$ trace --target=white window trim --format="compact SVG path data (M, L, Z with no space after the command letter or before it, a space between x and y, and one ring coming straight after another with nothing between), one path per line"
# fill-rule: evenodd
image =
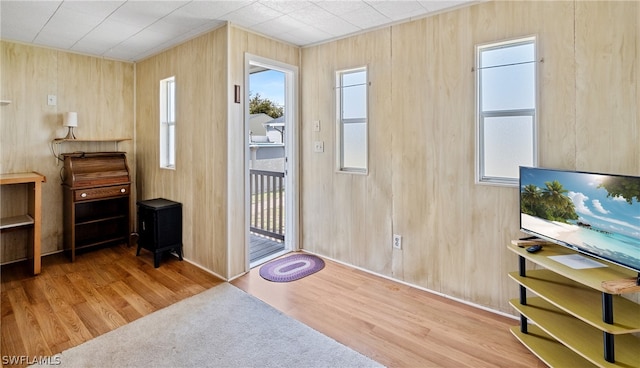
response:
M173 103L174 111L174 120L176 113L176 103L175 99L176 95L175 86L175 76L174 76L160 80L159 104L160 108L159 119L160 126L159 133L159 150L160 168L163 169L176 170L175 159L176 154L175 145L175 133L176 121L168 121L168 89L168 83L174 83L174 99ZM173 144L173 162L170 161L171 152L169 152L171 145L167 140L169 136L167 132L172 125L174 127Z
M474 70L476 74L475 79L475 92L476 106L475 111L476 119L476 146L475 169L475 184L487 185L517 187L519 182L519 178L496 177L484 175L484 163L483 124L485 117L502 116L533 116L532 126L533 132L533 160L532 164L527 166L538 167L538 103L539 99L538 66L538 41L536 35L476 45L475 49L475 55L476 61ZM480 110L481 106L480 52L482 49L493 48L509 45L515 46L519 44L530 43L531 41L534 45L534 88L535 102L534 109L510 110L501 110L501 114L497 115L493 112L486 114L482 114Z
M369 88L370 84L369 77L369 67L366 65L358 67L340 70L336 71L336 101L335 105L336 109L336 172L341 173L361 175L367 175L369 166ZM343 123L341 118L342 90L341 75L348 73L358 72L359 71L365 71L366 75L365 104L366 118L362 119L347 119L349 123L360 123L364 122L366 127L365 132L365 168L357 168L343 167L343 145L342 139Z

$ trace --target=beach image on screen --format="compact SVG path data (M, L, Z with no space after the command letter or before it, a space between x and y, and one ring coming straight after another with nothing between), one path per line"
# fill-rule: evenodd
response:
M533 233L583 252L611 261L636 270L640 270L640 177L609 175L527 168L522 168L520 181L521 227L525 231Z

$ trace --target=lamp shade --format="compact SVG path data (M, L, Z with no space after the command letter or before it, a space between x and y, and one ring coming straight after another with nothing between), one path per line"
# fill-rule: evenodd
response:
M76 127L78 126L77 121L77 112L68 112L64 114L63 126L70 127Z

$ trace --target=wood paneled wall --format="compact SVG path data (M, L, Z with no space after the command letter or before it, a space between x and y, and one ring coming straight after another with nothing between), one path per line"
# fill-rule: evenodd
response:
M302 229L304 249L413 284L494 309L513 313L506 300L517 295L517 288L505 275L517 267L517 258L505 249L509 240L519 237L518 188L474 184L475 136L475 102L474 45L531 35L538 35L539 67L539 157L540 166L640 175L639 28L640 3L634 2L498 2L483 3L302 50ZM335 173L335 70L368 64L370 81L369 130L369 176ZM403 250L392 250L391 241L393 233L403 235ZM313 153L313 141L324 140L325 153ZM322 121L322 130L316 133L308 122Z
M223 276L227 274L226 222L227 160L227 28L223 27L196 38L138 63L136 67L136 98L137 104L136 147L138 160L137 171L137 191L139 199L164 198L182 203L183 209L183 240L185 257L207 269ZM176 91L176 170L161 169L159 159L159 81L175 75Z
M242 95L245 96L245 57L247 53L295 66L299 66L300 54L300 49L296 47L229 25L229 84L228 88L229 98L228 142L228 204L227 217L229 233L228 240L229 271L228 275L229 279L247 272L247 244L245 223L248 207L245 202L245 176L248 171L248 161L246 143L249 139L245 134L245 123L244 118L247 107L244 102L239 104L233 103L233 85L241 86Z
M516 267L516 258L505 249L509 240L518 236L518 189L474 184L475 121L474 45L533 34L538 35L539 63L539 149L541 166L640 175L640 87L639 2L493 2L483 3L311 47L301 49L227 25L134 65L10 43L2 42L0 99L13 100L12 104L0 107L2 172L36 170L48 176L44 189L43 250L47 252L62 248L61 193L57 167L48 145L52 138L65 135L60 116L64 111L79 111L78 135L87 138L135 135L135 159L130 153L129 162L135 174L138 199L162 197L183 203L185 257L228 279L244 272L245 265L243 174L246 163L243 127L244 104L233 104L233 85L244 85L244 56L249 53L300 67L301 219L302 248L365 269L501 311L512 312L506 301L518 291L505 275ZM370 78L369 175L352 175L335 172L335 70L368 65ZM176 170L159 169L158 81L172 75L176 76L178 104L177 161ZM3 235L3 262L21 257L27 240L15 235ZM25 192L18 189L6 196L3 188L2 215L20 207ZM391 250L393 233L403 235L403 250ZM313 141L325 141L325 153L313 153ZM46 94L58 95L58 106L46 106ZM321 120L321 132L314 132L312 121ZM131 152L134 144L125 143L121 148ZM134 129L134 83L136 125Z
M86 56L4 41L0 41L0 100L11 100L10 104L0 106L0 143L1 163L0 172L38 171L47 177L47 182L43 184L42 249L43 254L54 252L62 249L62 194L60 174L61 166L54 157L51 150L51 141L57 137L64 137L68 129L62 126L62 113L69 111L78 111L78 126L75 131L78 139L132 138L134 119L134 105L133 92L134 64ZM5 263L25 257L28 244L28 231L10 231L2 233L1 256L0 262ZM1 216L7 216L25 211L26 189L16 186L3 186L1 194ZM114 144L89 143L65 143L60 147L64 152L79 151L114 150ZM119 149L128 152L128 161L133 174L135 159L132 141L120 143ZM47 104L47 95L56 95L57 103L54 107Z
M231 25L227 25L137 64L137 116L136 139L138 158L138 194L141 199L162 197L183 203L183 237L185 257L224 278L231 278L245 272L246 261L245 232L244 173L245 167L244 103L234 104L234 85L244 86L244 56L246 52L297 65L299 60L299 48L242 30ZM175 170L159 169L159 108L158 104L159 80L175 75L177 102L177 154Z

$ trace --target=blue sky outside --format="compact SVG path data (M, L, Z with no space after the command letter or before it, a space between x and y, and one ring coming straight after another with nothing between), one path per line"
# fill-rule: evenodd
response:
M552 170L536 170L535 174L528 173L523 176L520 183L523 187L529 184L533 184L542 189L546 188L545 183L556 180L569 192L565 194L573 201L577 213L581 221L603 230L626 235L640 240L640 204L634 199L631 205L621 197L607 197L608 191L604 188L598 188L598 185L606 179L608 175L556 171Z
M259 93L262 98L269 99L277 105L283 107L285 103L285 73L273 70L267 70L262 72L254 73L250 75L250 92L252 97Z

